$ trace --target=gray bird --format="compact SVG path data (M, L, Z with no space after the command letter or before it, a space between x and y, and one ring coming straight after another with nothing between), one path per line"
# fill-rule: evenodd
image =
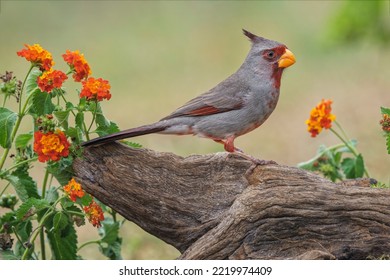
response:
M243 34L251 40L252 46L244 62L236 72L213 88L201 95L191 100L167 116L155 123L125 130L120 132L105 136L99 137L83 143L83 146L99 145L117 140L153 133L181 135L186 135L190 134L208 138L223 144L226 151L243 154L241 150L234 146L234 139L251 131L263 124L274 110L278 101L283 70L296 62L293 54L284 44L255 35L243 29Z

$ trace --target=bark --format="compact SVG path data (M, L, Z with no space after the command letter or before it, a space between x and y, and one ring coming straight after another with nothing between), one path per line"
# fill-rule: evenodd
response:
M335 184L317 175L297 168L274 164L256 166L244 158L226 153L219 153L208 155L195 155L184 158L170 153L162 153L145 149L134 149L118 143L113 143L102 146L86 148L83 157L75 161L74 168L77 178L82 184L85 190L129 220L137 224L145 230L177 248L181 253L180 259L355 259L378 258L390 255L390 190L371 188L368 180L358 180Z

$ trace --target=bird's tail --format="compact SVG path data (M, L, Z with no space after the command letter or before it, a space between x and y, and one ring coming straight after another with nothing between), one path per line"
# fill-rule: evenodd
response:
M166 125L164 125L160 122L156 123L142 126L122 131L108 135L96 138L82 143L82 146L92 146L99 145L123 139L128 138L139 136L147 134L156 133L160 132L166 129Z

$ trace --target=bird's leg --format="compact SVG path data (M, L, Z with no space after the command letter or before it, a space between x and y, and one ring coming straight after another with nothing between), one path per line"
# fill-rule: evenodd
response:
M225 140L213 140L224 145L225 150L231 153L239 156L253 162L254 164L259 165L276 164L276 162L271 160L261 160L254 157L246 154L240 149L234 146L234 141L235 137L230 137Z

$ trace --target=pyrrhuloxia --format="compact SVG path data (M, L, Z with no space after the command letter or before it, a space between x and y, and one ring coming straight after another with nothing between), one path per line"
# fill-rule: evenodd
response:
M207 92L193 99L166 117L155 123L126 130L109 135L93 139L84 143L83 146L97 145L122 139L153 133L184 135L190 134L208 138L223 144L226 151L231 152L242 152L234 146L235 138L249 132L258 127L268 118L275 108L278 101L282 74L284 69L295 63L295 58L292 52L283 44L257 36L243 29L244 34L251 40L252 46L244 62L236 72Z

